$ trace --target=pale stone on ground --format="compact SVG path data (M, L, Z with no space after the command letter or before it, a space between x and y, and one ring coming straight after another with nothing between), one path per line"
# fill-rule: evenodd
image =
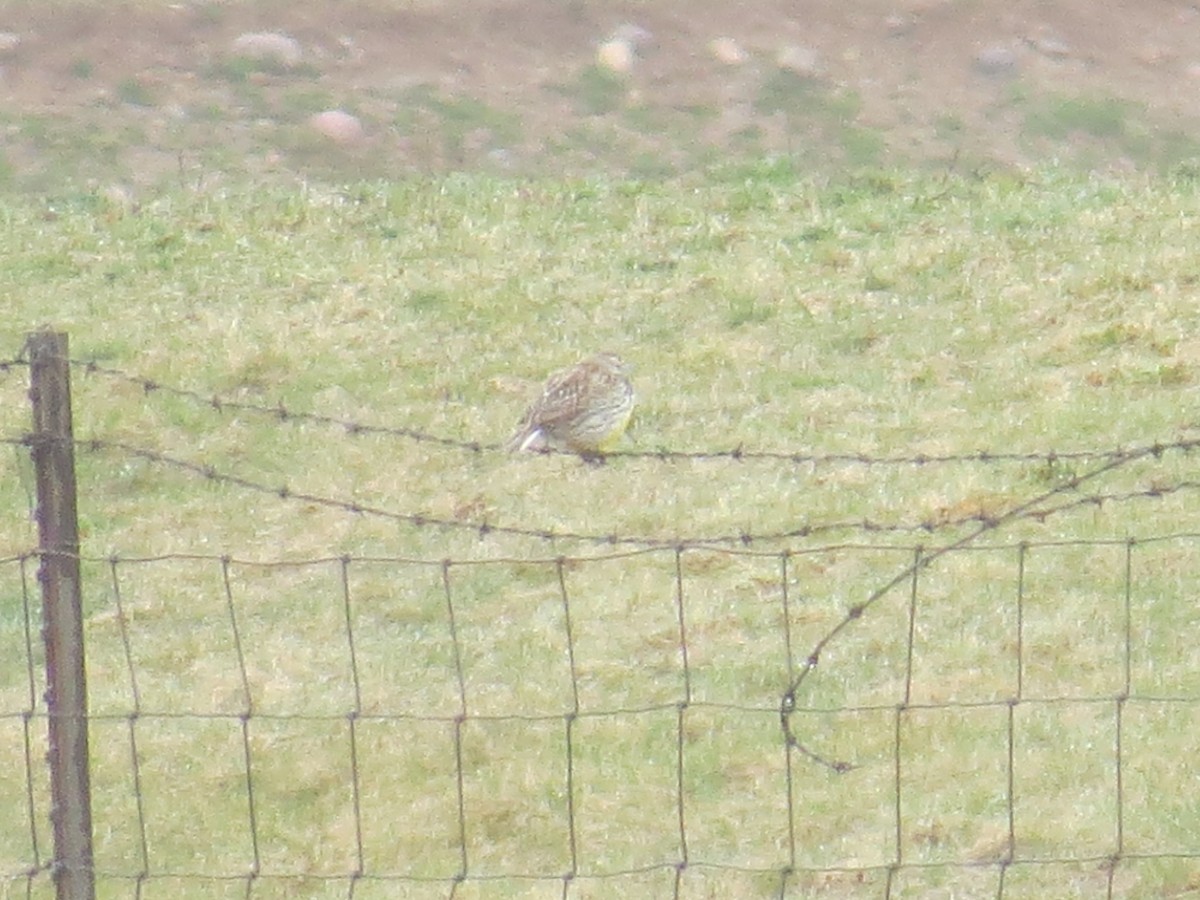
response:
M820 74L821 68L820 55L815 49L804 45L790 44L780 48L775 61L779 67L805 77L815 77Z
M361 121L355 116L342 110L333 109L321 112L310 117L309 124L319 133L339 144L347 145L355 143L362 139L364 131Z
M732 66L744 63L747 58L747 54L735 39L727 37L720 37L712 40L709 45L709 49L713 56L723 64Z
M254 32L240 34L234 41L232 46L233 52L237 55L258 59L270 60L289 67L299 64L303 54L301 46L294 38L279 32Z
M634 59L634 49L628 41L621 39L613 39L601 44L597 50L597 63L603 67L617 73L624 74L632 70Z

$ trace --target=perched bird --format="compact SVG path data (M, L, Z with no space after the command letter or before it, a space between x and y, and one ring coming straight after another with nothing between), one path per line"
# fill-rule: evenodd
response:
M634 391L629 376L629 368L616 354L605 352L587 358L571 367L552 374L547 381L540 396L527 410L520 425L508 444L508 450L516 452L551 448L571 451L591 460L597 458L616 443L625 431L634 409Z

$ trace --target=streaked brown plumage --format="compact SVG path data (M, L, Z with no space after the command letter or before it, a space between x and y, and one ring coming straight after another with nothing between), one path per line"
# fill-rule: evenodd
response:
M598 456L613 446L625 431L634 407L634 394L627 365L614 353L599 353L550 376L539 398L529 407L520 425L508 444L510 451L540 450L547 447L566 450L588 457Z

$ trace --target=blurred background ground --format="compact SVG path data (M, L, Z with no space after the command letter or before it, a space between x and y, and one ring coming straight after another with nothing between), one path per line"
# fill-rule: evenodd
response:
M347 180L468 169L527 174L600 172L651 177L766 156L786 156L817 172L899 164L974 170L1055 161L1103 170L1170 170L1200 155L1200 5L1187 2L1060 0L813 0L601 2L597 0L432 0L304 3L252 2L103 3L92 0L30 4L11 0L0 6L0 188L49 192L83 184L123 197L174 179L189 185L273 177Z

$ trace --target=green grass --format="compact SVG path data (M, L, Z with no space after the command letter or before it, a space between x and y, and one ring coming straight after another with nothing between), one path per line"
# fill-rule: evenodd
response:
M1018 87L1011 97L1022 118L1022 139L1029 149L1045 150L1052 147L1054 155L1090 167L1103 167L1116 159L1143 169L1164 171L1196 156L1200 149L1195 137L1160 120L1143 104L1126 101L1106 95L1066 96L1051 93L1033 95Z
M861 100L853 91L834 89L818 79L807 77L781 68L763 80L754 103L756 111L764 115L781 114L788 130L790 151L799 159L818 166L821 155L833 150L848 169L857 169L879 165L884 157L886 143L883 134L877 130L856 123L861 107Z
M1064 139L1074 130L1098 138L1115 138L1124 135L1128 129L1128 118L1136 111L1130 105L1109 97L1047 97L1026 117L1025 127L1031 134Z
M522 135L520 114L493 107L469 96L452 96L427 85L418 85L401 92L397 106L395 128L411 143L412 149L421 156L422 164L438 169L458 168L486 160L488 150L506 150L520 142Z
M154 106L156 102L155 91L143 81L136 78L127 78L122 80L117 84L115 94L119 101L133 106L146 107Z
M319 74L318 70L310 64L300 64L290 65L279 60L268 56L248 56L235 54L224 58L212 64L205 73L210 78L217 79L240 85L250 80L256 75L287 79L299 78L305 80L315 79Z
M1093 470L1089 460L899 466L617 458L595 468L569 458L478 453L209 404L77 368L73 382L76 436L125 442L262 484L465 525L440 529L257 492L119 452L78 451L89 666L98 866L106 873L141 870L130 742L131 657L142 708L134 726L151 873L244 874L252 861L243 754L249 746L263 874L255 896L344 897L358 854L350 748L353 721L366 874L438 879L432 883L363 880L356 897L444 896L460 864L456 758L461 758L469 873L549 877L465 883L464 896L559 897L570 862L566 784L569 739L579 874L572 897L671 895L674 869L596 878L678 860L679 752L690 860L753 869L688 868L684 896L776 897L790 856L788 778L797 859L786 896L879 897L888 864L903 855L892 891L996 894L997 861L1007 853L1008 701L1022 688L1013 716L1015 848L1018 860L1114 854L1116 712L1128 650L1130 700L1121 706L1126 851L1195 852L1198 812L1188 793L1199 669L1186 635L1200 547L1197 524L1190 492L1094 505L1010 525L919 573L882 597L828 645L797 696L796 730L816 752L857 766L841 775L783 749L777 709L790 673L845 615L912 562L917 545L933 549L968 533L959 518L998 513ZM70 332L74 355L209 396L492 444L503 441L547 372L595 348L617 349L633 364L640 405L626 448L894 455L1058 451L1138 445L1195 433L1200 320L1193 293L1200 274L1190 224L1200 182L1181 168L1171 180L1109 179L1053 171L975 179L877 170L822 183L778 162L671 180L444 178L326 188L162 192L132 212L98 195L67 192L0 205L0 288L9 301L0 357L17 355L27 330L46 324ZM12 875L31 863L21 712L29 706L21 571L0 563L0 796L0 872ZM1006 896L1095 896L1106 884L1095 863L1020 864L1005 873ZM0 559L34 547L24 451L0 449ZM1087 484L1083 493L1168 489L1194 477L1192 458L1167 451ZM1186 859L1122 861L1113 884L1128 896L1178 893L1196 876ZM0 370L0 438L28 429L26 369ZM602 541L603 535L732 537L729 544L629 554ZM226 884L185 878L148 881L145 896L245 896ZM33 719L38 845L48 853L43 719ZM867 532L853 527L780 541L762 537L808 524L869 522L919 530ZM478 532L481 524L597 534L598 542ZM131 896L132 882L106 877L100 896ZM689 667L680 656L679 596L683 597Z
M617 111L625 102L628 91L628 85L625 79L607 68L594 63L581 69L571 82L559 86L557 90L565 96L573 100L577 113L587 116L598 116Z

